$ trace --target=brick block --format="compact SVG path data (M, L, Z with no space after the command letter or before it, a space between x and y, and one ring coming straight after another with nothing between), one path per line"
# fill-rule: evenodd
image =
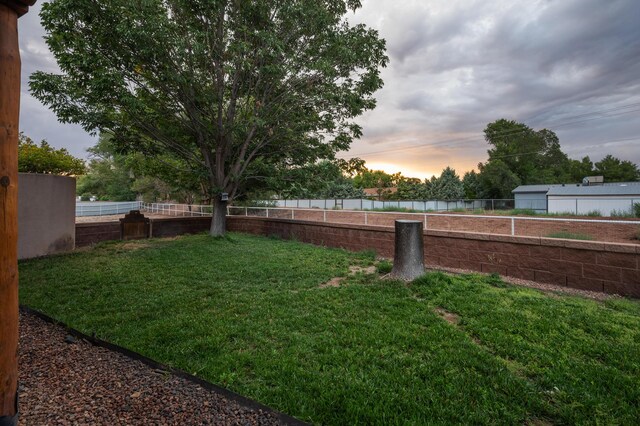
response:
M550 259L561 259L562 257L563 250L561 247L539 246L531 246L529 252L530 256L534 257Z
M493 253L488 251L469 251L468 254L468 258L470 261L474 261L484 263L493 263L492 258L493 260L497 253Z
M640 283L624 283L618 282L604 281L604 292L611 294L618 294L623 296L627 296L631 297L640 298Z
M600 265L588 264L583 264L583 277L588 278L599 279L611 281L620 282L621 280L621 268Z
M562 260L565 260L575 262L592 263L596 263L596 257L597 253L596 251L584 250L565 248L562 252L561 256Z
M528 280L534 280L534 270L517 267L507 267L507 275L516 278Z
M636 269L624 269L624 267L621 271L621 282L628 284L636 284L640 285L640 270Z
M424 260L425 262L425 264L434 265L438 265L440 260L440 256L438 254L434 253L432 254L425 254Z
M565 247L570 248L596 250L605 251L605 243L601 242L592 241L570 240L566 240Z
M548 268L549 259L531 256L527 257L523 257L519 259L518 266L522 268L529 269L546 271Z
M582 263L557 260L550 259L548 262L548 271L551 272L562 273L562 274L578 276L582 276L583 272Z
M586 278L579 276L567 276L567 286L571 288L592 291L596 291L603 292L603 280Z
M597 254L597 264L601 265L621 267L631 269L638 269L638 256L634 254L622 253L602 252Z
M481 262L473 261L461 261L459 266L463 269L480 272L482 271L482 264Z
M534 280L538 282L552 284L562 286L566 286L567 279L565 274L562 274L545 271L540 271L536 270L534 273Z
M439 265L441 266L453 268L460 268L461 266L461 261L457 259L453 259L445 256L441 256L439 259Z
M452 247L448 248L447 253L449 257L461 260L468 260L469 256L469 251L455 247Z
M611 252L624 253L630 253L635 254L636 252L637 245L635 244L610 243L605 243L605 251Z
M565 242L569 240L564 239L554 238L549 238L541 237L541 246L552 247L565 247Z
M507 267L493 264L482 263L481 266L481 272L488 273L497 273L501 275L507 275Z

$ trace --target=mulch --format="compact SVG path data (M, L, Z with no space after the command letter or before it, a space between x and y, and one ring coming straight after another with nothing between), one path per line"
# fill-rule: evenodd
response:
M98 346L68 332L64 327L46 321L32 313L22 311L20 315L20 343L19 356L20 378L19 394L20 408L20 425L249 425L275 425L300 423L268 408L240 397L236 398L228 391L206 388L192 380L149 365L113 350Z

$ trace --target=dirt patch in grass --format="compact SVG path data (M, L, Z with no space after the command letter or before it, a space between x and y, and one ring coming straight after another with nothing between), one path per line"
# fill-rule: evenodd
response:
M349 272L348 276L353 276L359 273L370 274L376 274L376 266L374 265L369 266L365 267L353 265L349 267ZM347 278L345 277L335 277L328 281L319 285L319 288L335 288L340 286L342 282Z
M138 250L150 247L150 244L140 241L132 241L121 244L118 248L122 250L129 251Z
M323 283L318 287L321 288L339 287L342 282L343 282L345 278L343 277L337 277L333 278L327 282Z
M350 266L349 268L350 274L348 275L354 275L360 272L367 274L371 274L376 273L376 268L373 264L372 266L365 267L357 266Z
M439 315L439 316L449 323L456 326L460 323L460 319L459 315L450 312L445 310L445 309L438 307L433 310Z

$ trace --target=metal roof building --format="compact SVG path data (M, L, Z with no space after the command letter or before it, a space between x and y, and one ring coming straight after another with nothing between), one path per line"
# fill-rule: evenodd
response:
M595 185L573 184L531 185L522 185L513 190L516 208L531 209L538 211L546 211L550 213L567 213L584 215L597 212L602 216L608 216L625 213L632 213L634 204L640 202L640 182L621 182L617 183L607 183Z
M550 188L547 194L548 210L549 213L557 213L570 212L574 214L586 214L598 212L602 216L611 216L617 214L629 214L633 212L633 207L635 203L640 203L640 186L639 182L627 182L623 183L616 183L594 186L572 185L568 185Z

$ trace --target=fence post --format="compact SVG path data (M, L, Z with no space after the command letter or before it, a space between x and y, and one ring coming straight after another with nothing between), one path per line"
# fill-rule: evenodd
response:
M511 235L514 236L515 234L515 219L513 216L511 219Z
M245 216L248 217L248 207L245 207Z
M292 220L296 219L295 218L295 213L294 215L295 210L293 208L291 211L292 218L291 216Z
M269 218L269 208L266 208L266 217Z
M323 210L323 221L326 222L326 210L327 209Z
M424 217L424 229L427 230L427 215L425 212ZM426 212L426 207L425 210Z
M492 209L492 211L495 211L494 199L491 199Z

